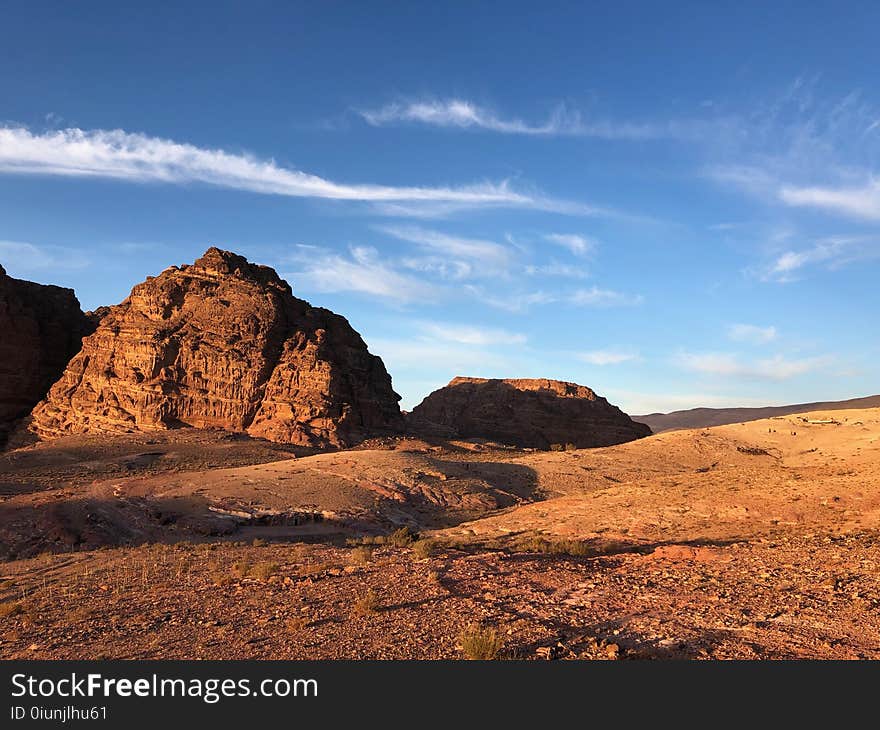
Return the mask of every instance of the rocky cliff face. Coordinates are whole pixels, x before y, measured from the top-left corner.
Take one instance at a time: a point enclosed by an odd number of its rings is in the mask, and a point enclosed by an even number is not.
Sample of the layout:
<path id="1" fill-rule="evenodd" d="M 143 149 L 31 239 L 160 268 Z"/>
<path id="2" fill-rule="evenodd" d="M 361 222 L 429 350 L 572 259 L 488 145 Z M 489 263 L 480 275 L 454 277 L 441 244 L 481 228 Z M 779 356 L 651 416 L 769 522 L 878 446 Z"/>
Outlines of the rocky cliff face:
<path id="1" fill-rule="evenodd" d="M 15 423 L 27 414 L 46 394 L 50 387 L 60 376 L 68 362 L 80 350 L 82 338 L 94 329 L 81 309 L 73 290 L 54 286 L 38 284 L 9 277 L 0 265 L 0 447 L 4 444 Z"/>
<path id="2" fill-rule="evenodd" d="M 408 426 L 411 431 L 427 435 L 485 438 L 511 445 L 546 449 L 554 445 L 574 444 L 578 448 L 605 446 L 621 443 L 650 435 L 650 428 L 631 420 L 627 415 L 585 386 L 547 379 L 489 379 L 457 377 L 446 386 L 430 394 L 408 415 Z"/>
<path id="3" fill-rule="evenodd" d="M 34 410 L 31 427 L 42 439 L 70 433 L 166 429 L 185 426 L 242 431 L 268 440 L 320 447 L 347 446 L 374 435 L 398 432 L 403 424 L 391 380 L 380 358 L 371 355 L 362 339 L 343 317 L 294 297 L 289 286 L 271 268 L 256 265 L 233 253 L 212 248 L 193 264 L 170 268 L 135 287 L 125 301 L 102 314 L 97 330 L 84 341 L 82 351 L 72 360 L 43 403 Z"/>

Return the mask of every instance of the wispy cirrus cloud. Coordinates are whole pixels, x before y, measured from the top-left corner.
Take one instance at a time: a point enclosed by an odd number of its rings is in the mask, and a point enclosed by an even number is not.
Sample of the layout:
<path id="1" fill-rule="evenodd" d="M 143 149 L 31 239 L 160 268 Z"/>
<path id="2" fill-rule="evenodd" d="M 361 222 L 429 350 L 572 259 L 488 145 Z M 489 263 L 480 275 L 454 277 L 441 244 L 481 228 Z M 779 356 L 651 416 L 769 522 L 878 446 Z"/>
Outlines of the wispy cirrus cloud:
<path id="1" fill-rule="evenodd" d="M 21 274 L 28 274 L 54 270 L 83 268 L 89 263 L 86 257 L 79 251 L 58 246 L 46 246 L 20 241 L 0 240 L 0 262 L 7 270 L 10 275 Z"/>
<path id="2" fill-rule="evenodd" d="M 809 246 L 798 249 L 789 249 L 777 254 L 769 264 L 759 270 L 762 279 L 783 283 L 789 283 L 796 280 L 808 267 L 823 266 L 832 270 L 856 262 L 880 257 L 880 236 L 861 235 L 859 236 L 830 236 L 815 241 Z"/>
<path id="3" fill-rule="evenodd" d="M 819 79 L 797 78 L 776 99 L 757 104 L 750 114 L 741 116 L 707 150 L 713 160 L 707 167 L 707 175 L 717 181 L 738 187 L 770 205 L 781 205 L 787 208 L 807 208 L 857 220 L 873 222 L 880 220 L 880 183 L 877 179 L 877 167 L 880 161 L 880 110 L 858 90 L 842 96 L 822 93 Z"/>
<path id="4" fill-rule="evenodd" d="M 500 310 L 512 313 L 519 313 L 527 310 L 534 306 L 548 304 L 559 301 L 558 295 L 541 290 L 521 291 L 510 293 L 497 293 L 482 286 L 474 284 L 468 284 L 463 288 L 468 294 L 481 303 Z"/>
<path id="5" fill-rule="evenodd" d="M 381 259 L 377 250 L 366 246 L 351 246 L 347 256 L 318 247 L 301 245 L 295 247 L 289 259 L 299 267 L 283 276 L 291 282 L 295 291 L 299 289 L 329 293 L 342 292 L 352 292 L 364 294 L 399 303 L 428 300 L 437 296 L 438 291 L 432 284 L 400 272 L 391 263 Z"/>
<path id="6" fill-rule="evenodd" d="M 700 353 L 682 352 L 676 358 L 677 364 L 685 370 L 713 376 L 779 381 L 788 379 L 827 367 L 832 361 L 827 357 L 814 357 L 790 359 L 782 355 L 750 361 L 745 361 L 730 353 Z"/>
<path id="7" fill-rule="evenodd" d="M 436 322 L 423 322 L 420 327 L 424 334 L 433 340 L 437 340 L 467 345 L 483 346 L 496 345 L 521 345 L 526 343 L 528 337 L 524 334 L 512 332 L 502 329 L 460 324 Z"/>
<path id="8" fill-rule="evenodd" d="M 734 395 L 720 395 L 716 393 L 697 392 L 687 393 L 650 393 L 617 389 L 609 389 L 605 394 L 629 414 L 649 414 L 701 407 L 738 407 L 775 405 L 764 398 L 745 397 Z"/>
<path id="9" fill-rule="evenodd" d="M 532 264 L 526 266 L 524 270 L 527 275 L 532 276 L 563 277 L 561 278 L 583 279 L 589 277 L 589 272 L 580 266 L 574 266 L 556 261 L 550 261 L 549 263 L 540 265 Z"/>
<path id="10" fill-rule="evenodd" d="M 791 206 L 816 208 L 844 216 L 871 221 L 880 221 L 880 182 L 873 179 L 860 186 L 823 187 L 813 186 L 800 187 L 789 185 L 783 186 L 779 191 L 779 197 L 785 203 Z"/>
<path id="11" fill-rule="evenodd" d="M 382 126 L 390 124 L 414 123 L 444 128 L 482 130 L 505 134 L 532 136 L 562 136 L 591 137 L 610 140 L 641 140 L 680 136 L 687 134 L 694 123 L 667 122 L 663 123 L 644 123 L 622 122 L 586 118 L 578 111 L 559 104 L 542 122 L 529 122 L 513 117 L 505 117 L 486 107 L 466 99 L 451 98 L 447 99 L 427 99 L 392 102 L 377 109 L 358 110 L 361 117 L 372 126 Z"/>
<path id="12" fill-rule="evenodd" d="M 199 183 L 263 194 L 370 203 L 380 205 L 446 205 L 457 209 L 486 206 L 551 209 L 576 215 L 589 214 L 589 205 L 582 209 L 579 204 L 514 191 L 506 181 L 495 183 L 487 182 L 457 187 L 418 187 L 339 183 L 248 154 L 238 154 L 120 130 L 85 130 L 73 128 L 35 133 L 23 127 L 0 127 L 0 173 L 6 174 L 115 179 L 130 182 L 178 184 Z"/>
<path id="13" fill-rule="evenodd" d="M 415 226 L 379 226 L 379 230 L 400 240 L 412 243 L 423 249 L 445 255 L 453 259 L 459 259 L 489 266 L 507 266 L 511 261 L 513 252 L 508 246 L 493 241 L 454 235 Z"/>
<path id="14" fill-rule="evenodd" d="M 545 196 L 538 191 L 530 190 L 519 193 L 521 199 L 514 204 L 502 200 L 498 202 L 484 201 L 478 205 L 468 201 L 453 201 L 442 199 L 424 199 L 409 201 L 370 201 L 371 207 L 379 213 L 388 217 L 430 220 L 448 218 L 462 212 L 478 207 L 482 209 L 493 208 L 510 208 L 529 209 L 575 217 L 602 218 L 635 221 L 652 222 L 651 218 L 615 209 L 611 207 Z M 501 184 L 508 190 L 510 186 L 505 182 Z"/>
<path id="15" fill-rule="evenodd" d="M 749 324 L 737 323 L 729 326 L 727 332 L 729 339 L 738 342 L 744 342 L 752 344 L 766 344 L 776 339 L 778 335 L 776 327 L 772 326 L 760 326 Z"/>
<path id="16" fill-rule="evenodd" d="M 619 306 L 635 306 L 643 303 L 644 299 L 641 295 L 634 295 L 621 292 L 615 290 L 605 289 L 594 286 L 589 288 L 579 289 L 567 296 L 566 300 L 573 305 L 580 306 L 610 307 Z"/>
<path id="17" fill-rule="evenodd" d="M 602 366 L 615 365 L 637 360 L 639 356 L 634 352 L 623 350 L 614 350 L 604 349 L 579 353 L 575 356 L 580 360 L 591 365 Z"/>
<path id="18" fill-rule="evenodd" d="M 594 286 L 565 292 L 538 290 L 499 294 L 487 291 L 482 287 L 469 285 L 464 288 L 478 300 L 495 308 L 515 313 L 522 312 L 536 305 L 563 304 L 571 306 L 604 308 L 637 306 L 644 301 L 642 295 L 633 295 L 609 289 L 605 289 Z"/>
<path id="19" fill-rule="evenodd" d="M 593 253 L 598 247 L 598 242 L 594 239 L 589 237 L 576 234 L 566 234 L 552 233 L 544 235 L 545 240 L 563 247 L 569 250 L 573 255 L 583 257 Z"/>

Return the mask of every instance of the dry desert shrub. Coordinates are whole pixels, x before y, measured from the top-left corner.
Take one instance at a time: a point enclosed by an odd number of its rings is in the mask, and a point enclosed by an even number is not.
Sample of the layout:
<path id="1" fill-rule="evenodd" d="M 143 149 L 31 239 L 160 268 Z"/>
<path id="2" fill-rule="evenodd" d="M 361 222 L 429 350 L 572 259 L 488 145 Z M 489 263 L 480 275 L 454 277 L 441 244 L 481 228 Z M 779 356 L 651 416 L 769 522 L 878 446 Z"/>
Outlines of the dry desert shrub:
<path id="1" fill-rule="evenodd" d="M 412 531 L 409 527 L 404 526 L 387 535 L 366 536 L 356 539 L 350 539 L 346 541 L 348 545 L 389 545 L 397 547 L 407 547 L 418 539 L 418 534 Z"/>
<path id="2" fill-rule="evenodd" d="M 503 642 L 494 628 L 484 626 L 478 623 L 472 623 L 461 632 L 458 639 L 463 652 L 467 659 L 474 660 L 493 660 L 498 658 L 503 648 Z"/>
<path id="3" fill-rule="evenodd" d="M 350 558 L 353 565 L 365 565 L 371 562 L 373 557 L 373 548 L 368 545 L 363 545 L 351 549 Z"/>
<path id="4" fill-rule="evenodd" d="M 307 619 L 303 617 L 290 617 L 285 623 L 286 630 L 290 633 L 298 633 L 305 629 L 308 625 Z"/>
<path id="5" fill-rule="evenodd" d="M 219 570 L 215 570 L 211 575 L 211 578 L 215 585 L 221 587 L 226 586 L 234 582 L 234 578 L 230 575 Z"/>
<path id="6" fill-rule="evenodd" d="M 517 541 L 512 549 L 517 552 L 531 552 L 555 555 L 567 555 L 579 557 L 594 555 L 595 551 L 588 542 L 576 540 L 560 540 L 552 541 L 539 537 L 529 537 Z"/>
<path id="7" fill-rule="evenodd" d="M 377 594 L 372 590 L 368 590 L 363 596 L 356 600 L 353 606 L 354 612 L 360 615 L 366 615 L 374 613 L 378 611 L 380 606 Z"/>
<path id="8" fill-rule="evenodd" d="M 250 564 L 246 561 L 241 560 L 234 563 L 231 568 L 231 572 L 233 576 L 238 578 L 242 578 L 246 577 L 249 573 L 251 568 Z"/>
<path id="9" fill-rule="evenodd" d="M 396 530 L 385 538 L 385 543 L 397 547 L 406 547 L 413 543 L 417 537 L 408 527 L 404 526 Z"/>
<path id="10" fill-rule="evenodd" d="M 436 553 L 438 545 L 436 541 L 431 539 L 420 539 L 412 544 L 412 549 L 414 554 L 417 558 L 424 559 L 430 558 Z"/>
<path id="11" fill-rule="evenodd" d="M 593 552 L 589 544 L 585 542 L 576 540 L 565 540 L 552 543 L 551 548 L 551 552 L 558 554 L 564 554 L 574 556 L 587 556 L 592 554 Z"/>
<path id="12" fill-rule="evenodd" d="M 259 580 L 266 581 L 270 578 L 278 573 L 280 569 L 280 565 L 278 563 L 270 562 L 261 562 L 254 565 L 249 571 L 248 575 Z"/>

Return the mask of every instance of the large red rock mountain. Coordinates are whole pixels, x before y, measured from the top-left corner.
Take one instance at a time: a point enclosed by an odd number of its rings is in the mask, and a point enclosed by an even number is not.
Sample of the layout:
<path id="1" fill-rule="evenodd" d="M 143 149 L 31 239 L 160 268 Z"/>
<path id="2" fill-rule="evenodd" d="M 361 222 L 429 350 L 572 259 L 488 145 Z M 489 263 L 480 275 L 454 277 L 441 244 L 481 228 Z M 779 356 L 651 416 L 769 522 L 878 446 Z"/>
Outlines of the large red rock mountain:
<path id="1" fill-rule="evenodd" d="M 363 340 L 343 317 L 294 297 L 289 284 L 268 267 L 253 264 L 235 254 L 211 247 L 195 264 L 172 267 L 134 287 L 129 297 L 104 315 L 97 330 L 88 337 L 44 402 L 34 409 L 30 428 L 43 439 L 71 433 L 165 429 L 186 426 L 245 432 L 274 441 L 320 447 L 344 447 L 370 436 L 399 432 L 403 425 L 397 396 L 381 359 L 369 353 Z"/>
<path id="2" fill-rule="evenodd" d="M 68 362 L 81 347 L 82 337 L 95 329 L 82 310 L 73 290 L 51 285 L 43 285 L 10 277 L 0 265 L 0 447 L 4 443 L 16 422 L 27 414 L 46 394 L 50 387 L 60 376 Z"/>
<path id="3" fill-rule="evenodd" d="M 557 444 L 585 448 L 614 445 L 650 435 L 652 430 L 647 426 L 633 421 L 627 415 L 585 386 L 548 379 L 492 379 L 456 377 L 446 386 L 428 395 L 408 416 L 409 429 L 415 433 L 488 439 L 516 446 L 546 449 Z"/>

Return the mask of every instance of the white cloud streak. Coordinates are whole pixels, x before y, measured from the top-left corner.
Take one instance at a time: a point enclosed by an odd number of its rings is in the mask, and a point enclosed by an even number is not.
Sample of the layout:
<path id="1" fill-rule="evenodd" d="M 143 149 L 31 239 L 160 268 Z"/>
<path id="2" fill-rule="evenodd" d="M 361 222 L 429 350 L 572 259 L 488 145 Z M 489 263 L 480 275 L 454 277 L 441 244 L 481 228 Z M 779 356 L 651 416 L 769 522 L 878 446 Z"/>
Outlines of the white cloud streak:
<path id="1" fill-rule="evenodd" d="M 557 295 L 542 291 L 521 292 L 512 294 L 497 294 L 487 291 L 484 287 L 470 284 L 463 287 L 469 294 L 482 303 L 497 309 L 513 313 L 523 312 L 532 306 L 552 303 L 560 300 Z"/>
<path id="2" fill-rule="evenodd" d="M 709 393 L 652 393 L 615 389 L 609 389 L 605 394 L 619 405 L 624 411 L 631 415 L 636 414 L 646 415 L 700 407 L 713 407 L 717 408 L 730 407 L 764 406 L 771 405 L 766 399 Z"/>
<path id="3" fill-rule="evenodd" d="M 575 234 L 546 234 L 544 238 L 553 243 L 561 246 L 567 249 L 575 256 L 584 257 L 594 252 L 597 248 L 598 244 L 594 239 Z"/>
<path id="4" fill-rule="evenodd" d="M 507 331 L 502 329 L 477 327 L 469 325 L 425 322 L 421 324 L 422 331 L 433 340 L 439 340 L 467 345 L 485 346 L 494 345 L 521 345 L 526 343 L 527 339 L 526 335 Z"/>
<path id="5" fill-rule="evenodd" d="M 414 123 L 443 128 L 480 130 L 506 134 L 543 137 L 560 136 L 591 137 L 610 140 L 641 140 L 680 136 L 688 133 L 690 125 L 671 122 L 663 124 L 620 122 L 584 119 L 583 115 L 562 105 L 558 106 L 544 122 L 534 124 L 515 118 L 505 118 L 489 109 L 466 99 L 450 98 L 395 102 L 374 110 L 359 110 L 359 114 L 372 126 L 381 126 L 398 123 Z"/>
<path id="6" fill-rule="evenodd" d="M 390 265 L 380 259 L 377 251 L 370 247 L 358 246 L 350 248 L 349 257 L 315 247 L 299 247 L 299 251 L 292 257 L 301 267 L 297 270 L 283 276 L 290 280 L 295 292 L 299 289 L 329 293 L 340 292 L 356 292 L 402 303 L 432 299 L 438 291 L 430 284 L 398 272 Z"/>
<path id="7" fill-rule="evenodd" d="M 872 221 L 880 221 L 880 182 L 872 180 L 862 187 L 806 187 L 784 186 L 779 192 L 780 200 L 791 206 L 809 207 L 821 209 L 844 216 Z"/>
<path id="8" fill-rule="evenodd" d="M 27 242 L 0 240 L 0 262 L 10 275 L 27 274 L 31 272 L 76 269 L 85 267 L 88 263 L 81 252 L 55 246 L 40 246 Z"/>
<path id="9" fill-rule="evenodd" d="M 759 345 L 768 343 L 776 339 L 778 335 L 777 329 L 771 325 L 765 327 L 748 324 L 737 323 L 739 324 L 733 324 L 728 327 L 728 338 L 734 341 Z"/>
<path id="10" fill-rule="evenodd" d="M 762 277 L 766 280 L 788 283 L 794 281 L 801 270 L 811 266 L 824 265 L 830 269 L 838 268 L 857 261 L 880 257 L 880 238 L 873 236 L 835 236 L 818 240 L 812 246 L 798 250 L 788 250 L 776 256 L 772 262 L 762 271 Z"/>
<path id="11" fill-rule="evenodd" d="M 577 306 L 612 307 L 617 306 L 635 306 L 643 303 L 643 297 L 640 295 L 632 295 L 608 289 L 604 289 L 594 286 L 588 289 L 579 289 L 567 297 L 568 302 Z"/>
<path id="12" fill-rule="evenodd" d="M 550 263 L 541 265 L 529 265 L 525 267 L 525 273 L 530 276 L 543 276 L 582 279 L 589 277 L 589 272 L 580 267 L 561 263 L 552 260 Z"/>
<path id="13" fill-rule="evenodd" d="M 380 356 L 391 373 L 400 370 L 412 370 L 423 374 L 428 364 L 431 371 L 443 371 L 447 373 L 448 379 L 457 374 L 502 367 L 507 363 L 507 358 L 483 348 L 464 345 L 452 346 L 448 343 L 438 343 L 425 339 L 396 339 L 370 337 L 369 348 L 371 352 Z"/>
<path id="14" fill-rule="evenodd" d="M 596 350 L 592 351 L 580 353 L 575 356 L 580 360 L 591 365 L 602 366 L 615 365 L 620 364 L 638 359 L 638 355 L 631 352 L 615 350 Z"/>
<path id="15" fill-rule="evenodd" d="M 512 253 L 508 247 L 492 241 L 450 235 L 441 232 L 413 226 L 381 226 L 380 230 L 400 240 L 413 243 L 422 248 L 453 258 L 491 266 L 507 266 L 511 259 Z"/>
<path id="16" fill-rule="evenodd" d="M 495 308 L 515 313 L 524 311 L 535 305 L 542 305 L 558 303 L 581 307 L 624 307 L 640 305 L 644 300 L 641 295 L 631 295 L 616 291 L 597 287 L 578 289 L 572 292 L 548 292 L 541 290 L 500 295 L 489 293 L 479 286 L 469 285 L 465 289 L 482 302 Z"/>
<path id="17" fill-rule="evenodd" d="M 264 194 L 377 203 L 445 204 L 462 207 L 489 206 L 543 208 L 578 204 L 562 203 L 516 192 L 506 182 L 477 184 L 463 187 L 399 187 L 370 184 L 341 184 L 246 154 L 233 154 L 220 149 L 207 149 L 184 143 L 118 130 L 84 130 L 73 128 L 36 134 L 23 127 L 0 127 L 0 174 L 39 175 L 81 178 L 105 178 L 131 182 L 179 184 L 200 183 Z"/>
<path id="18" fill-rule="evenodd" d="M 788 359 L 781 355 L 746 363 L 734 355 L 726 353 L 682 353 L 676 358 L 679 366 L 690 371 L 713 376 L 777 381 L 786 380 L 830 365 L 830 359 L 826 357 L 816 357 L 797 359 Z"/>

